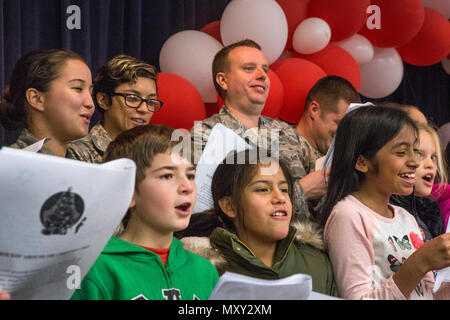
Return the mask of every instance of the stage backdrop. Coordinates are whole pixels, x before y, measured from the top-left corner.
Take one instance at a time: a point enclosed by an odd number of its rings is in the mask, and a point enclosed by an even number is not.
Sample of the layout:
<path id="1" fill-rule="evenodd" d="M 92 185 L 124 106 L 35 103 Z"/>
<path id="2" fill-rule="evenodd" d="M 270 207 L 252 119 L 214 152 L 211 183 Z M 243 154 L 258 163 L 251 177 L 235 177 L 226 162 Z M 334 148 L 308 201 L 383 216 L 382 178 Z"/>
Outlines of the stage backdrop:
<path id="1" fill-rule="evenodd" d="M 8 80 L 13 67 L 20 56 L 31 50 L 41 48 L 68 48 L 82 55 L 87 61 L 93 73 L 108 59 L 117 54 L 124 53 L 143 59 L 159 68 L 159 53 L 165 41 L 176 32 L 183 30 L 199 30 L 209 22 L 220 20 L 223 11 L 231 0 L 0 0 L 0 86 L 1 94 Z M 450 121 L 450 76 L 445 72 L 440 63 L 425 67 L 415 67 L 405 63 L 404 79 L 398 89 L 390 96 L 377 100 L 370 100 L 363 97 L 363 101 L 391 101 L 416 105 L 433 121 L 439 126 L 444 123 Z M 0 145 L 14 142 L 19 133 L 0 128 Z"/>

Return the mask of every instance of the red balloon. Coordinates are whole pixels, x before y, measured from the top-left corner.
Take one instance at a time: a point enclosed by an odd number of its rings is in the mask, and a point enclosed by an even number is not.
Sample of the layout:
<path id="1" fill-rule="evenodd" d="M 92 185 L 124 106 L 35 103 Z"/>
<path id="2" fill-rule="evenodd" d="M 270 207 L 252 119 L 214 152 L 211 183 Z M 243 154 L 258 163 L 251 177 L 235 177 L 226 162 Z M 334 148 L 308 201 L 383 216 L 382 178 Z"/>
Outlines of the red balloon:
<path id="1" fill-rule="evenodd" d="M 270 118 L 277 119 L 283 105 L 284 89 L 282 84 L 279 78 L 275 72 L 269 69 L 268 75 L 271 83 L 268 97 L 265 104 L 261 114 Z M 220 108 L 223 104 L 223 101 L 218 94 L 218 101 L 216 107 L 218 108 L 216 114 Z"/>
<path id="2" fill-rule="evenodd" d="M 370 0 L 310 0 L 308 7 L 308 17 L 317 17 L 326 21 L 330 27 L 331 31 L 331 41 L 334 42 L 343 40 L 358 32 L 363 26 L 366 20 L 366 12 L 367 8 L 370 4 Z M 391 2 L 395 0 L 387 0 Z"/>
<path id="3" fill-rule="evenodd" d="M 294 31 L 301 22 L 308 17 L 307 13 L 308 9 L 308 2 L 305 0 L 275 0 L 281 7 L 286 16 L 288 25 L 288 36 L 286 45 L 284 50 L 288 50 L 293 48 L 292 39 Z"/>
<path id="4" fill-rule="evenodd" d="M 285 50 L 277 60 L 270 65 L 270 69 L 275 70 L 281 62 L 282 61 L 288 58 L 290 58 L 294 57 L 294 52 L 296 52 L 292 49 L 293 50 Z"/>
<path id="5" fill-rule="evenodd" d="M 163 101 L 163 108 L 158 112 L 154 113 L 150 123 L 161 124 L 169 126 L 177 129 L 182 128 L 189 130 L 194 125 L 194 121 L 203 121 L 206 117 L 205 106 L 200 94 L 196 88 L 189 81 L 182 77 L 175 74 L 167 73 L 159 73 L 157 81 L 158 85 L 158 99 Z"/>
<path id="6" fill-rule="evenodd" d="M 355 59 L 345 50 L 334 44 L 329 44 L 326 48 L 316 53 L 308 55 L 298 54 L 300 53 L 294 53 L 294 57 L 302 58 L 312 62 L 317 65 L 326 72 L 327 75 L 336 75 L 346 79 L 352 84 L 357 91 L 359 91 L 361 84 L 361 73 L 358 65 Z"/>
<path id="7" fill-rule="evenodd" d="M 374 11 L 368 15 L 368 20 L 359 33 L 367 38 L 374 46 L 381 47 L 397 47 L 406 43 L 415 37 L 421 28 L 424 21 L 424 7 L 419 0 L 372 0 L 371 4 L 379 7 L 378 13 Z M 369 29 L 371 18 L 377 18 L 380 23 L 379 28 Z"/>
<path id="8" fill-rule="evenodd" d="M 217 40 L 221 43 L 222 43 L 222 41 L 220 31 L 220 20 L 219 20 L 209 23 L 200 29 L 201 32 L 204 32 L 208 34 Z"/>
<path id="9" fill-rule="evenodd" d="M 212 115 L 217 114 L 220 110 L 220 109 L 223 104 L 223 103 L 219 95 L 217 97 L 217 103 L 213 102 L 214 103 L 205 103 L 206 115 L 207 118 L 211 117 Z M 220 102 L 219 100 L 220 98 Z"/>
<path id="10" fill-rule="evenodd" d="M 294 124 L 298 123 L 303 113 L 306 97 L 309 91 L 318 80 L 326 76 L 325 71 L 315 64 L 307 60 L 298 58 L 289 58 L 281 61 L 275 71 L 283 86 L 284 92 L 283 106 L 278 116 L 281 119 L 290 123 Z"/>
<path id="11" fill-rule="evenodd" d="M 425 8 L 425 19 L 422 27 L 418 34 L 410 41 L 404 45 L 396 48 L 402 58 L 402 60 L 412 65 L 423 66 L 431 65 L 437 63 L 445 58 L 450 51 L 450 22 L 439 12 L 430 8 Z"/>
<path id="12" fill-rule="evenodd" d="M 271 83 L 270 87 L 269 94 L 264 107 L 262 111 L 262 115 L 275 119 L 277 118 L 281 110 L 283 105 L 284 95 L 284 90 L 283 85 L 280 80 L 277 74 L 273 71 L 269 69 L 268 75 L 270 79 Z"/>

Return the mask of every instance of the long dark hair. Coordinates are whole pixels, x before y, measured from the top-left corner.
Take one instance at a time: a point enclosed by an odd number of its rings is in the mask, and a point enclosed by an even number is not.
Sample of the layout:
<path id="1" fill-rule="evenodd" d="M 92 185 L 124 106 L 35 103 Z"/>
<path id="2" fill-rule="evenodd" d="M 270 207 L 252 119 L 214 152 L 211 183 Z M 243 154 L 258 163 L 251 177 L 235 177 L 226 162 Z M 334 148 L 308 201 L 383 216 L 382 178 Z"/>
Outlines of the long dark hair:
<path id="1" fill-rule="evenodd" d="M 30 88 L 34 88 L 42 92 L 48 92 L 52 81 L 59 77 L 62 68 L 68 60 L 78 60 L 86 63 L 82 57 L 76 53 L 72 51 L 64 49 L 45 49 L 43 50 L 34 50 L 24 55 L 18 60 L 13 69 L 9 83 L 0 102 L 0 123 L 6 128 L 10 130 L 27 127 L 26 98 L 26 91 Z"/>
<path id="2" fill-rule="evenodd" d="M 230 197 L 231 201 L 238 211 L 238 216 L 242 217 L 241 206 L 243 189 L 247 186 L 257 173 L 261 164 L 267 164 L 270 162 L 277 163 L 282 170 L 288 185 L 288 193 L 292 203 L 295 203 L 293 188 L 293 179 L 288 166 L 283 160 L 273 156 L 266 150 L 257 148 L 252 150 L 247 150 L 239 152 L 233 151 L 228 154 L 221 164 L 219 164 L 214 173 L 211 184 L 211 189 L 214 206 L 213 209 L 198 213 L 192 215 L 189 226 L 185 230 L 175 233 L 176 237 L 180 238 L 192 236 L 209 236 L 214 229 L 218 227 L 222 227 L 232 232 L 237 232 L 233 222 L 222 210 L 219 205 L 219 200 L 225 197 Z"/>
<path id="3" fill-rule="evenodd" d="M 355 169 L 356 162 L 359 155 L 363 155 L 368 160 L 374 162 L 376 153 L 399 133 L 404 126 L 410 126 L 418 137 L 418 130 L 415 124 L 404 111 L 390 107 L 376 106 L 368 106 L 359 108 L 350 112 L 344 116 L 340 123 L 336 132 L 334 150 L 325 203 L 322 207 L 319 219 L 321 225 L 324 226 L 334 206 L 342 199 L 360 188 L 364 181 L 365 175 Z"/>
<path id="4" fill-rule="evenodd" d="M 219 200 L 225 197 L 230 197 L 232 202 L 238 213 L 238 217 L 242 215 L 241 209 L 242 197 L 242 191 L 247 186 L 257 173 L 261 164 L 268 164 L 270 160 L 278 164 L 282 170 L 288 184 L 288 193 L 291 200 L 294 204 L 293 180 L 289 169 L 287 165 L 283 160 L 273 157 L 265 152 L 257 152 L 261 150 L 256 151 L 247 150 L 240 152 L 234 152 L 228 155 L 227 160 L 220 164 L 217 168 L 213 176 L 211 189 L 214 206 L 214 212 L 223 223 L 224 227 L 229 230 L 235 232 L 235 226 L 231 219 L 224 213 L 219 205 Z M 251 158 L 256 155 L 256 160 Z"/>

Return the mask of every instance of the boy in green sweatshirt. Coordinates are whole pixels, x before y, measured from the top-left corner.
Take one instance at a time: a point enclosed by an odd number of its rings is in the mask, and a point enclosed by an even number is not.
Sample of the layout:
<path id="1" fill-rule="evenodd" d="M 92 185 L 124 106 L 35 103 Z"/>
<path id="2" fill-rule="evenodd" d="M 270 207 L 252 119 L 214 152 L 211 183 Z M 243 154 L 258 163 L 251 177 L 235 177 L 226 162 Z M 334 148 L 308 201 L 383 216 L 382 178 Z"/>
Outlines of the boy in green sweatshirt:
<path id="1" fill-rule="evenodd" d="M 152 124 L 133 128 L 122 133 L 110 144 L 106 151 L 104 161 L 109 161 L 124 157 L 132 159 L 136 164 L 136 175 L 135 192 L 126 215 L 123 220 L 124 230 L 118 237 L 112 237 L 72 297 L 72 299 L 102 299 L 177 300 L 208 299 L 218 279 L 217 271 L 212 264 L 205 259 L 183 249 L 181 242 L 174 237 L 172 233 L 187 228 L 196 199 L 195 168 L 187 158 L 172 153 L 178 141 L 170 141 L 174 129 L 165 126 Z"/>

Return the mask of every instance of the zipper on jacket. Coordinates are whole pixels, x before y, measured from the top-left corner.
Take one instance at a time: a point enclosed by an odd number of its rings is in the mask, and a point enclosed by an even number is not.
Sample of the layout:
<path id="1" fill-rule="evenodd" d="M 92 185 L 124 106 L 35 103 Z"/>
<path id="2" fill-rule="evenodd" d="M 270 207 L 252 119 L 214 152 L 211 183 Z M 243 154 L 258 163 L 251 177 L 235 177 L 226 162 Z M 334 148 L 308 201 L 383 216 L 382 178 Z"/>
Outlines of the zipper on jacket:
<path id="1" fill-rule="evenodd" d="M 248 250 L 249 250 L 249 251 L 252 255 L 256 257 L 256 256 L 249 247 L 244 244 L 241 240 L 237 240 L 237 242 L 238 242 L 242 245 Z"/>
<path id="2" fill-rule="evenodd" d="M 275 269 L 275 267 L 281 263 L 286 257 L 290 248 L 292 245 L 294 238 L 290 243 L 287 249 L 281 259 L 273 265 L 271 269 Z M 250 253 L 257 258 L 257 257 L 248 246 L 245 245 L 242 241 L 238 240 L 237 240 L 239 243 L 249 250 Z"/>
<path id="3" fill-rule="evenodd" d="M 294 238 L 290 243 L 287 249 L 281 259 L 272 266 L 272 269 L 276 269 L 274 268 L 283 262 L 286 257 L 289 251 L 291 246 L 294 241 Z"/>
<path id="4" fill-rule="evenodd" d="M 164 266 L 167 276 L 170 288 L 174 287 L 173 286 L 171 276 L 172 272 L 169 270 L 167 262 L 166 261 L 166 265 L 164 265 Z"/>

